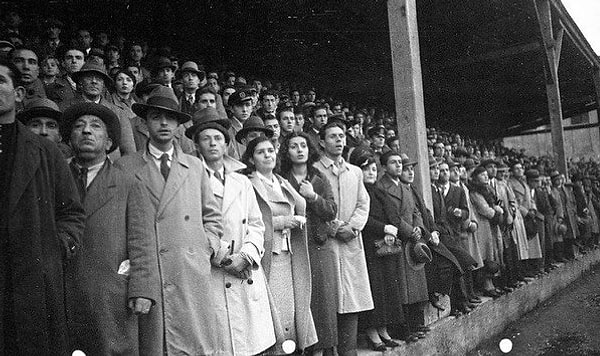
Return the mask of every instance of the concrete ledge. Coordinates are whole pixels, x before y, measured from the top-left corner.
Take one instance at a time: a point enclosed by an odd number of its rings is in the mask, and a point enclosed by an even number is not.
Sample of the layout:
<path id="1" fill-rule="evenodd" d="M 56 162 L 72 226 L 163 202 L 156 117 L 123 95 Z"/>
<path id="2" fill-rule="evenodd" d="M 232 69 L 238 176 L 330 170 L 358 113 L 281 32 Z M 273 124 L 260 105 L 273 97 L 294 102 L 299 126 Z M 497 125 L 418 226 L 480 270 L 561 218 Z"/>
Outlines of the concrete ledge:
<path id="1" fill-rule="evenodd" d="M 402 345 L 393 349 L 389 349 L 383 353 L 365 349 L 359 350 L 359 355 L 363 356 L 398 355 L 464 355 L 469 351 L 473 349 L 481 342 L 503 331 L 508 325 L 536 307 L 540 303 L 544 301 L 576 280 L 585 272 L 600 262 L 600 249 L 596 249 L 578 257 L 575 261 L 569 262 L 554 270 L 548 275 L 541 277 L 514 291 L 495 300 L 488 298 L 470 314 L 456 318 L 452 317 L 444 317 L 430 325 L 431 331 L 426 338 L 411 344 L 402 343 Z"/>

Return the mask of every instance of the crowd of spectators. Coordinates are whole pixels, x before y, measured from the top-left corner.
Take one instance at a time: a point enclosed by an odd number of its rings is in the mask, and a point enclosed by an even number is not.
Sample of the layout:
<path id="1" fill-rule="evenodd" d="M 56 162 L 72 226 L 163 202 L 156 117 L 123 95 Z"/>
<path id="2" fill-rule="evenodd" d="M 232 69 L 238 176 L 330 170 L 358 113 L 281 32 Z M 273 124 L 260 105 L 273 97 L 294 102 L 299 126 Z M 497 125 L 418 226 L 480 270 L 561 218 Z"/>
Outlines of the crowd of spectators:
<path id="1" fill-rule="evenodd" d="M 482 296 L 498 298 L 599 246 L 600 168 L 598 161 L 571 159 L 567 177 L 557 171 L 552 157 L 533 157 L 522 151 L 504 147 L 501 140 L 485 141 L 427 128 L 428 161 L 417 162 L 403 152 L 394 115 L 385 110 L 321 96 L 314 87 L 290 88 L 274 80 L 248 79 L 231 71 L 215 72 L 190 59 L 179 58 L 169 47 L 151 49 L 146 43 L 80 28 L 68 39 L 62 32 L 64 26 L 57 18 L 46 21 L 44 33 L 28 37 L 21 34 L 19 13 L 7 12 L 0 38 L 0 60 L 14 64 L 25 90 L 15 105 L 17 118 L 34 133 L 55 143 L 70 167 L 85 209 L 93 205 L 90 184 L 114 162 L 120 178 L 128 183 L 131 175 L 143 175 L 152 182 L 163 180 L 159 190 L 173 188 L 168 182 L 177 178 L 174 159 L 196 170 L 194 178 L 203 188 L 190 186 L 180 205 L 172 206 L 174 214 L 186 214 L 184 219 L 149 232 L 170 245 L 153 253 L 164 257 L 170 250 L 185 251 L 158 263 L 166 270 L 147 269 L 175 285 L 175 291 L 166 283 L 145 295 L 130 295 L 119 309 L 96 295 L 105 289 L 76 278 L 102 278 L 80 259 L 66 266 L 65 283 L 98 304 L 73 307 L 66 317 L 74 348 L 88 349 L 91 354 L 111 354 L 119 346 L 133 354 L 176 353 L 182 350 L 220 350 L 225 354 L 274 354 L 305 350 L 315 354 L 355 355 L 358 329 L 364 332 L 372 349 L 381 351 L 399 345 L 398 339 L 415 343 L 430 331 L 422 315 L 427 304 L 444 311 L 440 296 L 450 295 L 452 316 L 460 317 L 482 303 Z M 91 116 L 102 119 L 109 142 L 97 153 L 95 166 L 86 166 L 87 153 L 75 142 L 79 122 Z M 173 237 L 189 219 L 188 208 L 203 212 L 195 226 L 205 232 L 214 254 L 200 257 L 198 242 Z M 434 209 L 429 210 L 414 182 L 414 165 L 429 166 Z M 199 297 L 228 299 L 228 303 L 217 303 L 220 312 L 225 309 L 228 321 L 212 319 L 214 311 L 197 306 Z M 121 324 L 128 306 L 139 315 L 139 346 L 127 344 L 138 338 Z M 89 215 L 83 237 L 83 256 L 109 252 L 84 250 L 103 236 L 92 229 L 94 220 Z M 159 192 L 156 216 L 171 202 Z M 207 195 L 220 215 L 207 216 Z M 155 157 L 156 167 L 144 168 L 142 157 Z M 190 255 L 210 262 L 185 264 Z M 117 323 L 124 334 L 117 336 L 110 323 Z M 141 194 L 136 204 L 153 205 Z M 164 265 L 190 270 L 179 274 Z M 236 200 L 235 213 L 224 208 Z M 20 348 L 7 343 L 6 351 Z M 4 329 L 4 337 L 16 337 Z M 101 312 L 112 313 L 109 321 Z M 172 131 L 164 130 L 174 120 Z M 201 269 L 211 269 L 208 277 Z"/>

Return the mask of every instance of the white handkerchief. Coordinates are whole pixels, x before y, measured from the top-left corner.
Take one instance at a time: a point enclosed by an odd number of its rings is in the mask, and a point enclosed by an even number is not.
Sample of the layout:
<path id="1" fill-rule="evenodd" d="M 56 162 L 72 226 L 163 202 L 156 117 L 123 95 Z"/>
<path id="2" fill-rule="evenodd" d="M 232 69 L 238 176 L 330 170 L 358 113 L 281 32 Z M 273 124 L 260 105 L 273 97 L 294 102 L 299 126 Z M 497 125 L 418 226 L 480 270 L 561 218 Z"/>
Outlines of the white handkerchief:
<path id="1" fill-rule="evenodd" d="M 118 274 L 126 276 L 129 276 L 130 272 L 130 260 L 128 259 L 121 262 L 121 263 L 118 270 Z"/>

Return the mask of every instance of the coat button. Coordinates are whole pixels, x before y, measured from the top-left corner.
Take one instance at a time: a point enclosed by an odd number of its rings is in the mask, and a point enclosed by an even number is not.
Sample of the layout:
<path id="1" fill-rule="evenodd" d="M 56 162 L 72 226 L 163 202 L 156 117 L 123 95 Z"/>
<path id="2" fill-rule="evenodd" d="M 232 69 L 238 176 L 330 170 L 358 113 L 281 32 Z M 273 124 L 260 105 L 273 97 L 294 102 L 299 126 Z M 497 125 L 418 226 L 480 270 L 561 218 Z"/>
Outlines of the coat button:
<path id="1" fill-rule="evenodd" d="M 189 215 L 185 215 L 184 220 L 187 221 L 190 219 Z"/>
<path id="2" fill-rule="evenodd" d="M 246 223 L 246 219 L 243 219 L 242 222 L 242 224 L 245 224 Z"/>
<path id="3" fill-rule="evenodd" d="M 230 282 L 226 282 L 225 286 L 226 288 L 230 288 L 231 287 L 231 283 Z"/>

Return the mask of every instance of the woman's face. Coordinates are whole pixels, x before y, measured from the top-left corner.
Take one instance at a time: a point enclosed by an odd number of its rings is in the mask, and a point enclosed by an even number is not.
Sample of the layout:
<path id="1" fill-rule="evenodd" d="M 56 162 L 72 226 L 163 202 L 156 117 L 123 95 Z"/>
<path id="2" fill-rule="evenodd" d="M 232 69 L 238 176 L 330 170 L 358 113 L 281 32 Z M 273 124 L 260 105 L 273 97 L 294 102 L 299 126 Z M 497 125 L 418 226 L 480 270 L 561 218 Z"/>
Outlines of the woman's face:
<path id="1" fill-rule="evenodd" d="M 124 94 L 128 94 L 132 92 L 133 88 L 133 81 L 131 77 L 124 73 L 119 73 L 117 77 L 116 78 L 116 88 L 119 93 Z"/>
<path id="2" fill-rule="evenodd" d="M 482 184 L 488 184 L 489 180 L 489 178 L 487 172 L 488 171 L 483 171 L 485 172 L 482 172 L 475 177 L 477 181 L 478 182 Z"/>
<path id="3" fill-rule="evenodd" d="M 53 58 L 48 58 L 50 59 L 45 60 L 42 65 L 42 73 L 47 76 L 55 76 L 59 74 L 59 70 L 57 61 Z"/>
<path id="4" fill-rule="evenodd" d="M 275 167 L 276 163 L 276 158 L 275 149 L 271 141 L 263 141 L 256 146 L 253 155 L 252 162 L 255 166 L 257 171 L 261 173 L 271 173 Z"/>
<path id="5" fill-rule="evenodd" d="M 290 139 L 289 144 L 288 155 L 293 164 L 306 164 L 308 159 L 309 151 L 308 145 L 305 138 L 301 137 L 294 137 Z"/>
<path id="6" fill-rule="evenodd" d="M 363 174 L 363 182 L 366 184 L 373 184 L 376 182 L 377 178 L 377 166 L 375 162 L 372 163 L 362 168 Z"/>

